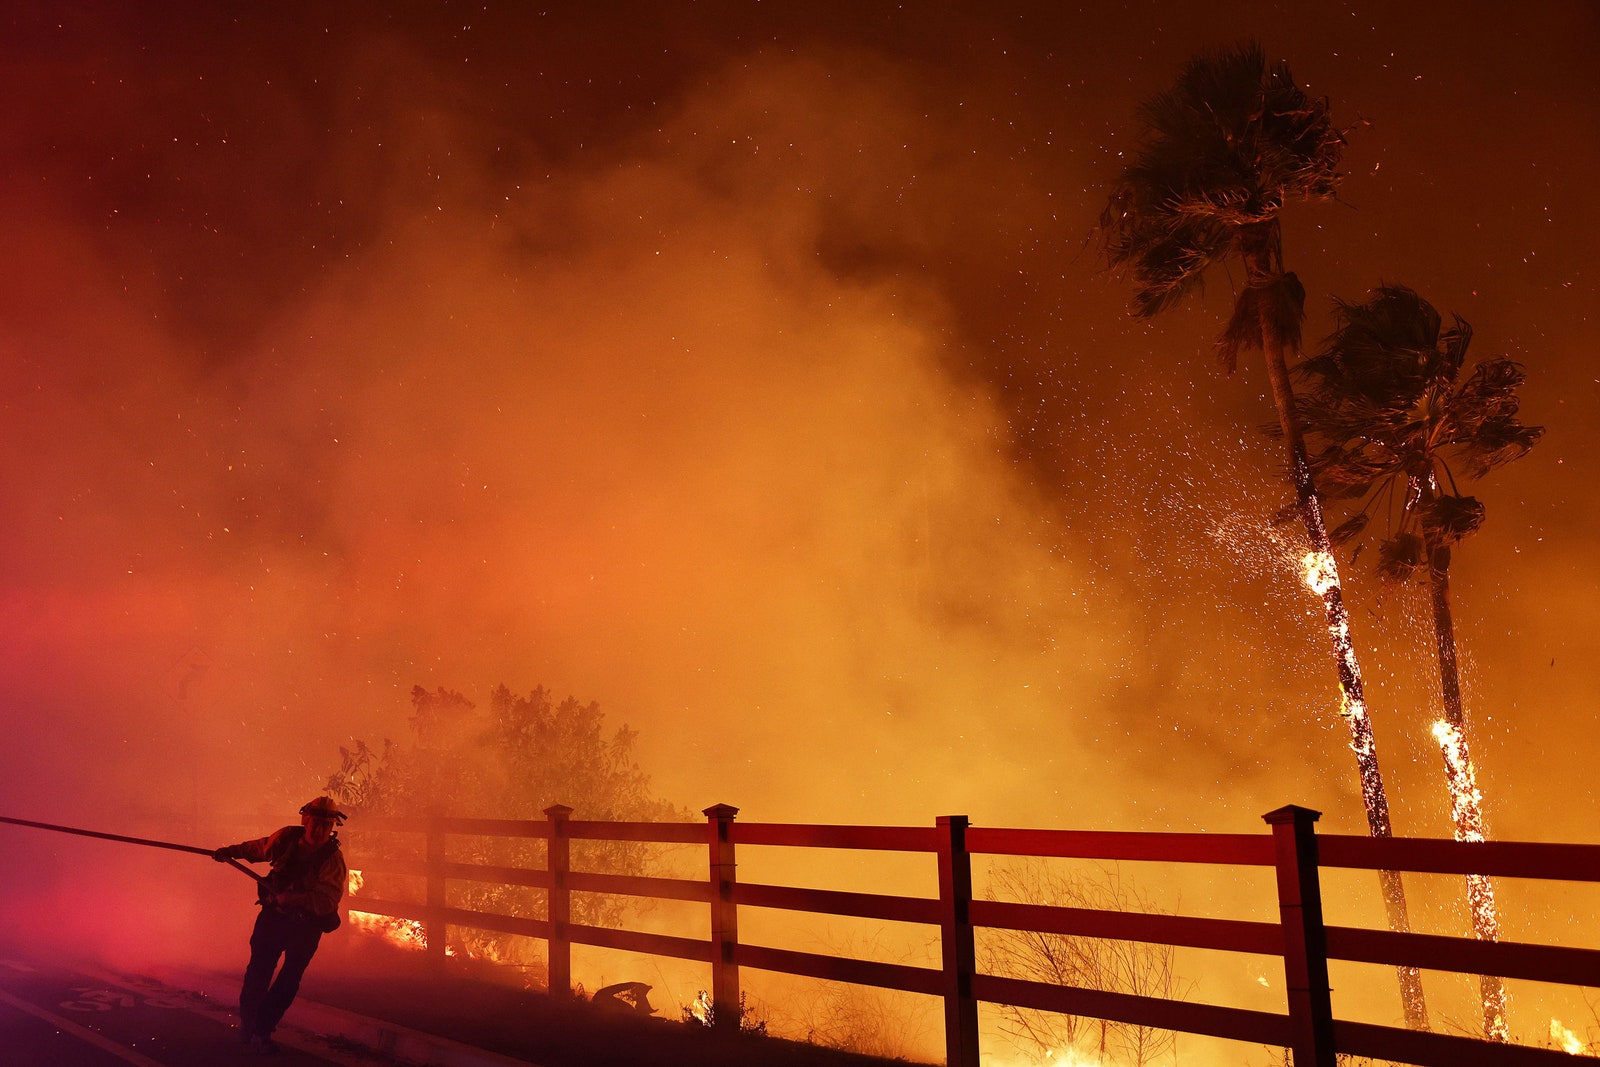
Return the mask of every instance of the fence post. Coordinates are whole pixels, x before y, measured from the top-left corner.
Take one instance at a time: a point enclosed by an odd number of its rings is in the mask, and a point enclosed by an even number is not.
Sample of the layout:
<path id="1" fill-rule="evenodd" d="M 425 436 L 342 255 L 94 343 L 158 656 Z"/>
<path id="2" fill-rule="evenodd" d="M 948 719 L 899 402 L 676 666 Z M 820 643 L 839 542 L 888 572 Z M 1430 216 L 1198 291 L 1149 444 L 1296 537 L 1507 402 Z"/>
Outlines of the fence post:
<path id="1" fill-rule="evenodd" d="M 569 874 L 571 869 L 568 820 L 574 809 L 568 806 L 557 804 L 543 809 L 550 824 L 547 848 L 547 869 L 550 876 L 550 884 L 547 893 L 547 919 L 549 923 L 547 992 L 553 996 L 568 997 L 571 993 L 571 957 L 569 936 L 570 906 Z"/>
<path id="2" fill-rule="evenodd" d="M 429 964 L 441 968 L 446 958 L 447 936 L 447 925 L 441 913 L 447 902 L 445 869 L 446 857 L 443 819 L 438 813 L 431 813 L 427 819 L 426 842 L 426 902 L 429 914 L 424 926 Z"/>
<path id="3" fill-rule="evenodd" d="M 936 819 L 939 830 L 937 851 L 941 913 L 941 942 L 944 979 L 943 987 L 947 1062 L 948 1067 L 977 1067 L 979 1060 L 977 1005 L 972 989 L 976 967 L 974 934 L 970 919 L 972 892 L 971 861 L 966 845 L 966 832 L 969 822 L 967 816 L 941 816 Z"/>
<path id="4" fill-rule="evenodd" d="M 1272 826 L 1276 851 L 1276 870 L 1281 922 L 1284 938 L 1284 962 L 1291 1045 L 1295 1067 L 1335 1067 L 1336 1055 L 1321 897 L 1315 824 L 1321 813 L 1291 804 L 1262 816 Z"/>
<path id="5" fill-rule="evenodd" d="M 714 1030 L 725 1033 L 738 1033 L 740 1021 L 740 978 L 737 960 L 737 912 L 734 900 L 736 880 L 735 848 L 731 834 L 733 821 L 739 809 L 724 803 L 702 810 L 708 818 L 711 908 L 712 1016 Z"/>

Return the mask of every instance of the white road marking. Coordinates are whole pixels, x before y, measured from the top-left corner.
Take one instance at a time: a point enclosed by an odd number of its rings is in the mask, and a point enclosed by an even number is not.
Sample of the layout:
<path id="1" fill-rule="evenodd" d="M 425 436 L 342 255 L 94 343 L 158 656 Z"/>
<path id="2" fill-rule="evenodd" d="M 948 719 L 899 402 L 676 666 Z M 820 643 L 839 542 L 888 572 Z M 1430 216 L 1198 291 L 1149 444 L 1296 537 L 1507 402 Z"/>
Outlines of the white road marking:
<path id="1" fill-rule="evenodd" d="M 237 1037 L 236 1011 L 204 994 L 169 986 L 156 980 L 130 980 L 95 967 L 84 967 L 83 973 L 111 987 L 125 990 L 141 997 L 145 1005 L 182 1010 L 213 1021 L 228 1029 Z M 401 1061 L 383 1056 L 381 1052 L 333 1047 L 326 1036 L 289 1025 L 280 1027 L 272 1036 L 276 1043 L 343 1067 L 389 1067 Z M 535 1067 L 535 1065 L 514 1065 L 514 1067 Z"/>
<path id="2" fill-rule="evenodd" d="M 67 1019 L 15 997 L 0 989 L 0 1002 L 32 1015 L 71 1035 L 115 1056 L 136 1067 L 166 1067 L 161 1063 L 116 1043 L 96 1032 L 83 1027 Z"/>

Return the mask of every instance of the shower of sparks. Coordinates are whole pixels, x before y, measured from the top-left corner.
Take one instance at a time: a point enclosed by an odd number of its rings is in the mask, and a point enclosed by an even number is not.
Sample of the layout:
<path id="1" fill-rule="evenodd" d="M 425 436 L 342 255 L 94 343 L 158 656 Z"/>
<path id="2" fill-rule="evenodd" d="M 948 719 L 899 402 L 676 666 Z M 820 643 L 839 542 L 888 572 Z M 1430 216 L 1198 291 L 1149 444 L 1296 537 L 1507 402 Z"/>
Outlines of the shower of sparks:
<path id="1" fill-rule="evenodd" d="M 1440 745 L 1445 764 L 1455 838 L 1459 841 L 1484 841 L 1486 837 L 1482 812 L 1482 795 L 1476 786 L 1475 772 L 1463 733 L 1446 720 L 1438 720 L 1432 727 L 1433 735 Z M 1479 940 L 1497 941 L 1500 933 L 1492 881 L 1484 875 L 1467 875 L 1468 902 L 1475 934 Z M 1498 976 L 1483 975 L 1480 981 L 1486 1035 L 1495 1040 L 1509 1041 L 1504 984 Z"/>
<path id="2" fill-rule="evenodd" d="M 1464 574 L 1491 610 L 1474 633 L 1486 709 L 1525 710 L 1534 730 L 1475 714 L 1470 731 L 1497 837 L 1595 841 L 1591 707 L 1597 667 L 1588 539 L 1600 509 L 1580 473 L 1600 447 L 1592 343 L 1600 275 L 1591 269 L 1600 79 L 1584 78 L 1597 33 L 1590 4 L 1485 5 L 1468 21 L 1442 0 L 1350 10 L 1340 5 L 1115 5 L 643 5 L 545 15 L 538 5 L 478 5 L 465 35 L 451 5 L 333 6 L 314 21 L 275 6 L 89 3 L 17 5 L 1 40 L 8 310 L 0 319 L 10 387 L 0 463 L 10 494 L 0 582 L 8 736 L 0 788 L 44 809 L 253 812 L 299 771 L 319 782 L 337 745 L 404 732 L 408 690 L 499 683 L 595 694 L 634 730 L 661 794 L 692 809 L 723 799 L 777 819 L 920 821 L 932 807 L 997 824 L 1130 830 L 1259 828 L 1253 814 L 1297 800 L 1358 823 L 1340 742 L 1361 762 L 1414 754 L 1424 772 L 1389 781 L 1397 834 L 1443 835 L 1423 662 L 1378 593 L 1355 573 L 1343 591 L 1372 702 L 1332 693 L 1297 522 L 1274 522 L 1283 456 L 1260 434 L 1261 368 L 1223 390 L 1192 356 L 1233 294 L 1222 284 L 1181 319 L 1132 325 L 1085 241 L 1130 145 L 1136 102 L 1232 25 L 1308 72 L 1352 130 L 1342 196 L 1361 213 L 1326 211 L 1294 241 L 1311 337 L 1324 333 L 1329 302 L 1404 270 L 1531 365 L 1530 416 L 1558 431 L 1504 495 Z M 370 947 L 426 944 L 422 924 L 354 911 L 346 921 Z M 1516 988 L 1533 1039 L 1550 1016 L 1588 1018 L 1534 982 Z M 9 858 L 0 868 L 0 911 L 32 897 L 39 875 Z M 1431 149 L 1463 124 L 1508 167 Z M 1505 939 L 1542 919 L 1516 892 Z M 301 754 L 297 768 L 227 756 L 273 749 Z M 1412 46 L 1445 24 L 1451 48 Z"/>
<path id="3" fill-rule="evenodd" d="M 1348 610 L 1344 604 L 1336 562 L 1329 551 L 1323 550 L 1307 553 L 1302 560 L 1306 585 L 1322 599 L 1335 652 L 1341 689 L 1341 714 L 1350 732 L 1350 749 L 1355 754 L 1371 836 L 1392 837 L 1391 821 L 1376 754 L 1375 740 L 1349 625 Z M 1403 883 L 1397 871 L 1379 871 L 1380 882 L 1390 929 L 1404 934 L 1410 930 Z M 1419 968 L 1404 966 L 1397 968 L 1408 1025 L 1427 1030 L 1427 1015 Z"/>
<path id="4" fill-rule="evenodd" d="M 1223 551 L 1232 566 L 1249 571 L 1289 577 L 1276 591 L 1285 598 L 1274 606 L 1275 610 L 1284 610 L 1300 602 L 1296 585 L 1301 575 L 1305 553 L 1303 539 L 1243 507 L 1218 514 L 1215 505 L 1208 507 L 1196 505 L 1194 509 L 1202 512 L 1210 549 Z M 1187 515 L 1176 515 L 1180 519 L 1187 519 Z"/>
<path id="5" fill-rule="evenodd" d="M 1290 527 L 1254 519 L 1242 511 L 1208 516 L 1208 530 L 1213 541 L 1231 553 L 1241 564 L 1273 570 L 1281 567 L 1319 598 L 1337 662 L 1339 678 L 1337 710 L 1348 731 L 1349 747 L 1355 757 L 1371 835 L 1385 838 L 1393 834 L 1377 756 L 1375 737 L 1342 591 L 1337 563 L 1331 551 L 1306 551 L 1304 540 L 1290 533 Z M 1403 882 L 1397 872 L 1378 872 L 1390 929 L 1406 933 L 1410 927 Z M 1426 1029 L 1426 1005 L 1419 969 L 1400 966 L 1398 973 L 1408 1023 Z"/>

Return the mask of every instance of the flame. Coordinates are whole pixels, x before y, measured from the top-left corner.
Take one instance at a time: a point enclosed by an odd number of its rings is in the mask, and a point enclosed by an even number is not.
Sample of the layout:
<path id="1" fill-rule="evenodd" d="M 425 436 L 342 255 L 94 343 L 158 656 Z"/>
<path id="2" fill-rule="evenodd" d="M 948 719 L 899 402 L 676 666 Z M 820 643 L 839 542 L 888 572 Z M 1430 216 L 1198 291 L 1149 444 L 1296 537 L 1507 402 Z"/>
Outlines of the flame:
<path id="1" fill-rule="evenodd" d="M 347 916 L 348 924 L 355 930 L 381 937 L 398 947 L 410 950 L 425 950 L 428 946 L 426 925 L 423 921 L 349 909 Z M 449 944 L 445 949 L 445 956 L 452 957 L 464 954 L 467 958 L 501 964 L 514 962 L 511 956 L 499 950 L 492 940 L 470 938 L 462 945 Z M 347 892 L 354 895 L 365 885 L 363 871 L 352 869 L 348 871 Z"/>
<path id="2" fill-rule="evenodd" d="M 422 950 L 428 946 L 424 925 L 419 921 L 400 918 L 355 910 L 349 910 L 346 917 L 351 928 L 370 934 L 381 936 L 398 947 L 413 950 Z M 354 894 L 360 891 L 365 882 L 363 871 L 350 868 L 347 879 L 347 893 Z"/>
<path id="3" fill-rule="evenodd" d="M 1586 1053 L 1586 1045 L 1572 1030 L 1567 1027 L 1558 1019 L 1552 1018 L 1549 1025 L 1550 1040 L 1569 1054 L 1580 1055 Z"/>
<path id="4" fill-rule="evenodd" d="M 1447 720 L 1440 719 L 1433 724 L 1432 733 L 1439 745 L 1446 765 L 1446 781 L 1450 797 L 1455 839 L 1459 841 L 1486 841 L 1482 809 L 1482 795 L 1475 784 L 1475 770 L 1467 750 L 1467 742 L 1461 730 Z M 1498 941 L 1500 932 L 1493 886 L 1488 876 L 1467 875 L 1468 906 L 1472 916 L 1474 933 L 1480 940 Z M 1506 1014 L 1506 998 L 1503 982 L 1490 976 L 1480 980 L 1488 1036 L 1499 1041 L 1509 1041 L 1509 1027 Z"/>
<path id="5" fill-rule="evenodd" d="M 1303 577 L 1308 587 L 1322 599 L 1338 669 L 1341 700 L 1340 711 L 1350 733 L 1349 747 L 1356 757 L 1369 824 L 1374 836 L 1387 836 L 1390 832 L 1387 800 L 1376 755 L 1375 739 L 1364 695 L 1364 689 L 1351 635 L 1348 610 L 1343 603 L 1336 561 L 1329 551 L 1311 551 L 1302 555 Z M 1418 968 L 1403 965 L 1398 970 L 1407 1020 L 1426 1030 L 1427 1015 Z M 1392 929 L 1405 932 L 1409 927 L 1402 885 L 1397 874 L 1386 873 L 1381 876 Z M 1309 509 L 1308 528 L 1320 523 L 1318 499 L 1312 494 L 1303 502 Z"/>
<path id="6" fill-rule="evenodd" d="M 1336 563 L 1331 553 L 1323 552 L 1307 552 L 1302 559 L 1304 579 L 1308 587 L 1319 596 L 1324 596 L 1327 591 L 1340 583 Z"/>
<path id="7" fill-rule="evenodd" d="M 1444 756 L 1452 806 L 1452 816 L 1456 829 L 1456 839 L 1464 841 L 1485 841 L 1481 815 L 1482 795 L 1475 785 L 1475 769 L 1466 751 L 1466 743 L 1461 731 L 1443 719 L 1433 723 L 1432 732 Z"/>
<path id="8" fill-rule="evenodd" d="M 1041 1062 L 1049 1067 L 1110 1067 L 1110 1062 L 1090 1053 L 1085 1053 L 1069 1047 L 1065 1049 L 1044 1049 L 1040 1056 L 1028 1055 L 1020 1058 L 1001 1055 L 992 1056 L 986 1052 L 982 1062 L 988 1067 L 1034 1067 Z"/>
<path id="9" fill-rule="evenodd" d="M 410 950 L 424 950 L 428 946 L 424 925 L 419 921 L 357 911 L 349 911 L 346 916 L 352 928 L 370 934 L 381 936 L 396 946 Z M 447 954 L 453 954 L 447 948 Z"/>

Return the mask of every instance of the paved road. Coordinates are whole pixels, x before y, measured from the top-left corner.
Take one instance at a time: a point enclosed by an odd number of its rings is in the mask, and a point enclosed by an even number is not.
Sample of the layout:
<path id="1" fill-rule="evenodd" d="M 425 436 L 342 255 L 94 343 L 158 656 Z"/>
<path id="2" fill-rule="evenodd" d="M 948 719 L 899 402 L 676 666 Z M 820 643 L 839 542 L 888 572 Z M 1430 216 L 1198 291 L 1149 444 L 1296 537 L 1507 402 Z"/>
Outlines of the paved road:
<path id="1" fill-rule="evenodd" d="M 50 949 L 9 942 L 0 922 L 0 1067 L 398 1067 L 420 1063 L 440 1067 L 908 1067 L 903 1063 L 755 1035 L 718 1036 L 671 1020 L 553 1000 L 537 993 L 411 965 L 342 973 L 338 953 L 330 953 L 290 1010 L 276 1036 L 281 1052 L 272 1058 L 256 1055 L 239 1044 L 232 1005 L 238 988 L 235 976 L 165 970 L 154 962 L 148 974 L 109 973 L 96 964 L 54 961 Z"/>
<path id="2" fill-rule="evenodd" d="M 257 1055 L 241 1046 L 230 1008 L 202 995 L 168 988 L 147 979 L 110 974 L 92 967 L 52 964 L 12 951 L 0 954 L 0 1059 L 6 1067 L 222 1067 L 233 1064 L 272 1064 L 287 1067 L 379 1067 L 399 1062 L 335 1043 L 306 1031 L 279 1029 L 280 1054 L 269 1058 Z"/>

